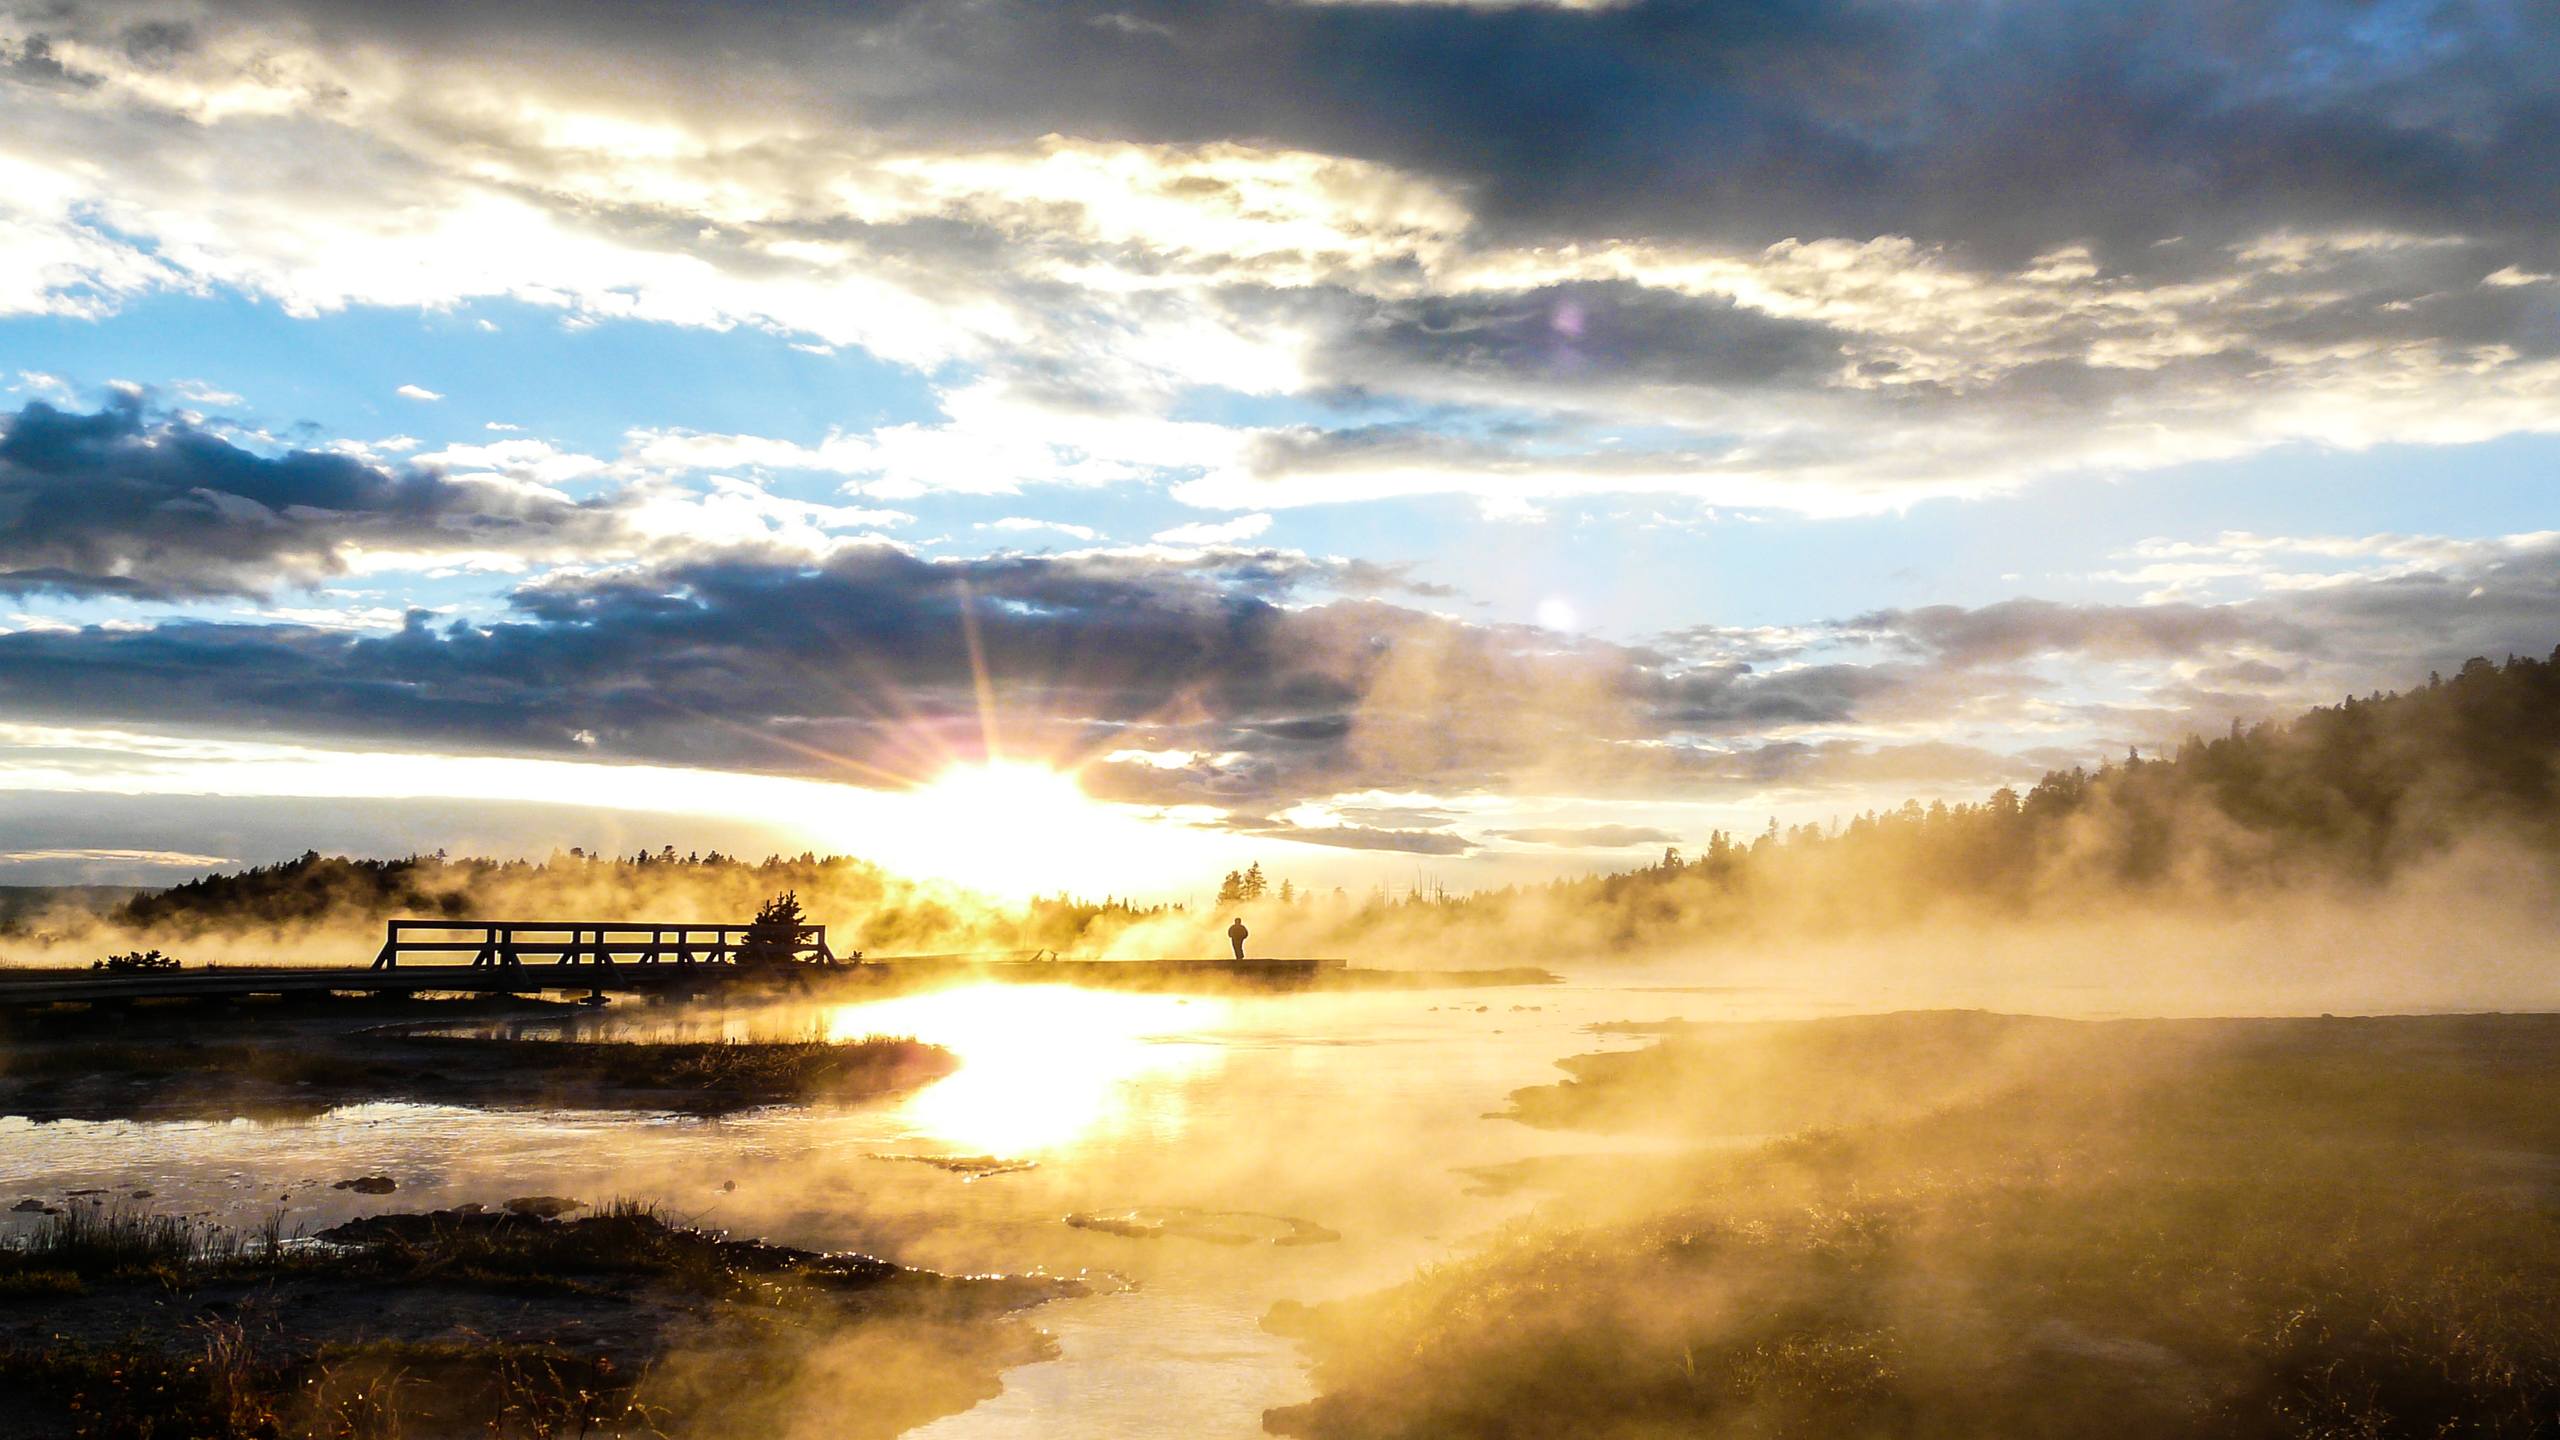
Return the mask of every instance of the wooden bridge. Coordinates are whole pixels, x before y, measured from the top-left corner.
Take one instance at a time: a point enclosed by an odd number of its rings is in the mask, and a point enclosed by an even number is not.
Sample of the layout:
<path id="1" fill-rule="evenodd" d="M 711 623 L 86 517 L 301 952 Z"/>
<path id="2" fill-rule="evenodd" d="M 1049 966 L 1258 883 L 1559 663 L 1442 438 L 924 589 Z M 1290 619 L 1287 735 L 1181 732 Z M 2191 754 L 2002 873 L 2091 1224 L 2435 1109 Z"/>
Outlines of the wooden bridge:
<path id="1" fill-rule="evenodd" d="M 547 958 L 554 966 L 604 968 L 618 964 L 655 965 L 736 964 L 750 948 L 750 925 L 565 922 L 389 920 L 385 942 L 371 964 L 374 970 L 397 969 L 403 957 L 446 957 L 470 954 L 468 968 L 521 969 L 528 957 Z M 762 958 L 779 962 L 833 966 L 839 962 L 828 945 L 824 925 L 798 925 L 788 944 L 774 944 Z"/>

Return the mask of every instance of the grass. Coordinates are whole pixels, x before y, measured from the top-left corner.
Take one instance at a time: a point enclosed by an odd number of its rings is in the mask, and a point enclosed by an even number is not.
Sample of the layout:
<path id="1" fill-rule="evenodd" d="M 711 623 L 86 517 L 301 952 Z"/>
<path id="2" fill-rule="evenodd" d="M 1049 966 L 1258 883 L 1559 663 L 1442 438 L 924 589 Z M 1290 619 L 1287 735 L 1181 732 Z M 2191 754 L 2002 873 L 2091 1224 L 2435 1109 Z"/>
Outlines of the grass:
<path id="1" fill-rule="evenodd" d="M 192 1353 L 172 1355 L 144 1346 L 0 1345 L 0 1378 L 18 1415 L 59 1414 L 62 1426 L 41 1433 L 137 1440 L 397 1440 L 413 1436 L 463 1434 L 540 1440 L 589 1435 L 661 1435 L 658 1412 L 631 1396 L 631 1384 L 610 1362 L 546 1347 L 482 1342 L 411 1343 L 385 1342 L 328 1346 L 309 1356 L 275 1359 L 237 1324 L 201 1320 L 191 1325 Z"/>
<path id="2" fill-rule="evenodd" d="M 673 1222 L 654 1205 L 620 1198 L 579 1219 L 549 1219 L 479 1208 L 360 1217 L 319 1233 L 319 1247 L 288 1248 L 277 1216 L 256 1232 L 239 1232 L 182 1217 L 79 1204 L 49 1217 L 15 1246 L 0 1247 L 0 1278 L 43 1277 L 26 1295 L 117 1280 L 149 1280 L 177 1288 L 246 1275 L 321 1274 L 356 1277 L 388 1286 L 449 1282 L 601 1293 L 600 1280 L 647 1284 L 706 1299 L 798 1303 L 820 1292 L 843 1293 L 925 1274 L 860 1255 L 829 1255 L 726 1237 Z"/>
<path id="3" fill-rule="evenodd" d="M 753 1301 L 765 1305 L 806 1305 L 828 1293 L 844 1293 L 920 1273 L 860 1255 L 831 1256 L 758 1242 L 734 1240 L 672 1222 L 653 1205 L 617 1199 L 583 1218 L 547 1220 L 504 1212 L 456 1211 L 368 1216 L 325 1230 L 318 1238 L 357 1251 L 351 1262 L 387 1281 L 410 1284 L 442 1280 L 514 1288 L 596 1292 L 601 1282 L 644 1283 L 704 1299 Z"/>
<path id="4" fill-rule="evenodd" d="M 1866 1122 L 1805 1132 L 1735 1157 L 1600 1171 L 1479 1255 L 1372 1298 L 1273 1316 L 1309 1343 L 1323 1396 L 1270 1417 L 1281 1432 L 1314 1437 L 1989 1436 L 2331 1437 L 2551 1435 L 2560 1423 L 2560 1124 L 2547 1100 L 2560 1073 L 2560 1031 L 2545 1022 L 2412 1021 L 2079 1027 L 2068 1034 L 2076 1064 L 2016 1070 L 2018 1031 L 1984 1018 L 1907 1017 L 1848 1027 L 1878 1042 Z M 1700 1102 L 1729 1088 L 1714 1072 L 1720 1047 L 1772 1086 L 1798 1080 L 1810 1109 L 1834 1110 L 1859 1075 L 1854 1052 L 1811 1044 L 1832 1068 L 1819 1074 L 1766 1063 L 1768 1037 L 1720 1033 L 1665 1042 L 1688 1051 L 1612 1068 L 1581 1101 L 1622 1129 L 1649 1103 L 1662 1129 L 1696 1130 Z M 1958 1050 L 1916 1095 L 1905 1060 L 1960 1038 Z"/>
<path id="5" fill-rule="evenodd" d="M 695 1230 L 638 1201 L 618 1200 L 575 1220 L 474 1209 L 368 1216 L 321 1233 L 313 1245 L 286 1245 L 273 1223 L 253 1235 L 230 1234 L 180 1219 L 84 1206 L 54 1217 L 0 1257 L 0 1277 L 60 1277 L 61 1291 L 0 1290 L 0 1300 L 43 1305 L 44 1343 L 0 1342 L 0 1433 L 345 1440 L 462 1434 L 517 1437 L 734 1432 L 812 1401 L 774 1388 L 808 1384 L 861 1403 L 845 1420 L 846 1434 L 884 1436 L 992 1394 L 999 1369 L 1047 1353 L 1012 1311 L 1081 1287 L 1033 1278 L 949 1278 L 858 1255 L 824 1254 Z M 366 1337 L 373 1316 L 391 1309 L 439 1315 L 440 1337 Z M 482 1324 L 530 1314 L 581 1320 L 582 1344 L 558 1343 L 546 1320 L 527 1335 L 481 1334 Z M 280 1315 L 304 1325 L 323 1313 L 355 1317 L 335 1339 L 316 1344 L 272 1323 Z M 106 1341 L 77 1323 L 83 1306 L 138 1319 L 126 1338 Z M 190 1297 L 246 1295 L 233 1310 L 200 1309 Z M 892 1367 L 876 1374 L 858 1356 Z"/>
<path id="6" fill-rule="evenodd" d="M 281 1215 L 270 1218 L 259 1231 L 246 1233 L 185 1218 L 114 1207 L 75 1204 L 51 1216 L 14 1246 L 0 1247 L 0 1294 L 76 1293 L 89 1282 L 135 1276 L 171 1277 L 233 1271 L 248 1267 L 273 1268 L 285 1260 Z"/>

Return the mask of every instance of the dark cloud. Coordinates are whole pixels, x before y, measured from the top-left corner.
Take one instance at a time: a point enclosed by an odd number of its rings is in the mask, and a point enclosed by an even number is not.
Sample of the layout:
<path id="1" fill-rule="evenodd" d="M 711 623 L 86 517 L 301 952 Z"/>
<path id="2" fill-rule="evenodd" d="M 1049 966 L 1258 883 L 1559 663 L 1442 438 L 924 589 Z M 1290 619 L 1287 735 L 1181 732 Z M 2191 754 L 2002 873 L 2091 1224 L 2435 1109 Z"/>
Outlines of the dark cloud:
<path id="1" fill-rule="evenodd" d="M 1754 789 L 1777 785 L 1809 789 L 1833 788 L 1864 789 L 1881 786 L 1976 789 L 2008 780 L 2032 778 L 2042 767 L 1980 747 L 1939 741 L 1881 744 L 1850 740 L 1804 741 L 1785 740 L 1736 748 L 1712 767 L 1722 779 Z"/>
<path id="2" fill-rule="evenodd" d="M 129 395 L 92 414 L 70 413 L 37 401 L 0 420 L 0 591 L 169 598 L 261 594 L 342 574 L 349 546 L 440 552 L 558 548 L 603 542 L 616 528 L 610 502 L 579 503 L 494 482 L 460 481 L 421 467 L 387 468 L 341 453 L 299 450 L 272 457 L 251 452 L 179 418 L 153 418 Z"/>
<path id="3" fill-rule="evenodd" d="M 2079 605 L 2021 598 L 1978 608 L 1939 606 L 1871 612 L 1840 623 L 1835 629 L 1848 636 L 1879 639 L 1945 664 L 1967 666 L 2009 663 L 2062 651 L 2104 660 L 2158 660 L 2217 654 L 2239 643 L 2260 643 L 2301 650 L 2315 644 L 2314 632 L 2263 607 L 2182 604 L 2130 605 Z"/>
<path id="4" fill-rule="evenodd" d="M 1618 385 L 1739 388 L 1816 383 L 1840 366 L 1846 337 L 1824 325 L 1777 317 L 1721 299 L 1699 298 L 1622 282 L 1562 284 L 1519 293 L 1439 296 L 1387 303 L 1337 331 L 1332 355 L 1319 363 L 1345 379 L 1519 382 L 1559 388 Z"/>
<path id="5" fill-rule="evenodd" d="M 1347 806 L 1335 807 L 1333 814 L 1346 823 L 1384 829 L 1439 829 L 1454 824 L 1463 817 L 1455 812 L 1439 809 L 1405 806 Z"/>
<path id="6" fill-rule="evenodd" d="M 1793 236 L 1906 234 L 2020 258 L 2065 239 L 2092 239 L 2120 263 L 2175 266 L 2153 242 L 2180 235 L 2199 245 L 2281 229 L 2376 226 L 2539 237 L 2556 218 L 2546 139 L 2560 124 L 2560 18 L 2546 5 L 2489 1 L 2381 8 L 2359 0 L 2077 0 L 2066 3 L 1652 0 L 1588 11 L 1512 6 L 1269 3 L 1206 7 L 1170 0 L 907 3 L 766 12 L 742 26 L 732 8 L 708 4 L 388 7 L 310 0 L 268 7 L 313 25 L 325 44 L 378 45 L 550 75 L 605 50 L 627 84 L 709 105 L 741 94 L 936 143 L 1020 142 L 1048 134 L 1170 142 L 1249 139 L 1389 162 L 1464 185 L 1495 225 L 1539 238 L 1676 234 L 1758 245 Z"/>
<path id="7" fill-rule="evenodd" d="M 1618 825 L 1599 825 L 1583 827 L 1549 827 L 1488 831 L 1489 836 L 1521 843 L 1572 848 L 1627 848 L 1642 845 L 1677 843 L 1679 837 L 1671 832 L 1649 827 Z"/>
<path id="8" fill-rule="evenodd" d="M 1243 834 L 1298 843 L 1366 851 L 1386 851 L 1429 855 L 1460 856 L 1470 853 L 1475 846 L 1465 837 L 1443 831 L 1400 831 L 1351 826 L 1316 827 L 1310 826 L 1229 826 Z"/>
<path id="9" fill-rule="evenodd" d="M 1084 761 L 1125 749 L 1193 754 L 1185 765 L 1096 761 L 1088 783 L 1111 798 L 1270 810 L 1299 799 L 1387 785 L 1482 791 L 1537 773 L 1565 780 L 1660 769 L 1664 736 L 1845 716 L 1890 679 L 1816 667 L 1757 676 L 1739 668 L 1683 674 L 1651 651 L 1560 639 L 1530 627 L 1477 626 L 1367 598 L 1310 603 L 1297 592 L 1326 581 L 1326 566 L 1277 556 L 1000 556 L 934 563 L 885 547 L 858 547 L 815 565 L 741 556 L 545 578 L 515 592 L 513 615 L 494 623 L 436 623 L 422 613 L 388 635 L 204 622 L 0 635 L 0 708 L 28 718 L 135 721 L 188 728 L 789 771 L 876 783 L 927 775 L 981 745 L 980 663 L 1006 750 Z"/>
<path id="10" fill-rule="evenodd" d="M 1788 726 L 1839 723 L 1859 714 L 1866 704 L 1907 684 L 1908 673 L 1891 665 L 1819 664 L 1759 673 L 1737 664 L 1666 678 L 1659 687 L 1666 720 L 1681 730 L 1712 735 L 1747 733 Z"/>

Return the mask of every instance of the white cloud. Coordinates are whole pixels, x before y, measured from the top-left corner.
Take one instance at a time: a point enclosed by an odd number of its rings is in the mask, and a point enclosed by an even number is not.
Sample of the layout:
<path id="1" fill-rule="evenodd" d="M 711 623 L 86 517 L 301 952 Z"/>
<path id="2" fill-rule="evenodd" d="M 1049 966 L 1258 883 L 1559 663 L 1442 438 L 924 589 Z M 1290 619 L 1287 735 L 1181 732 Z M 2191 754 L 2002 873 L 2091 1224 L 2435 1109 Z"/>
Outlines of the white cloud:
<path id="1" fill-rule="evenodd" d="M 233 864 L 231 857 L 180 851 L 107 848 L 56 848 L 0 851 L 0 864 L 36 864 L 67 861 L 121 863 L 150 866 L 208 868 Z"/>
<path id="2" fill-rule="evenodd" d="M 425 402 L 440 401 L 446 397 L 441 393 L 412 383 L 404 383 L 398 387 L 395 393 L 413 400 Z"/>
<path id="3" fill-rule="evenodd" d="M 562 450 L 539 438 L 500 440 L 482 445 L 455 445 L 414 456 L 415 463 L 460 475 L 496 476 L 525 485 L 548 489 L 570 481 L 600 474 L 608 469 L 608 462 L 593 456 Z"/>
<path id="4" fill-rule="evenodd" d="M 1240 544 L 1259 536 L 1270 528 L 1273 517 L 1267 513 L 1246 515 L 1225 522 L 1206 522 L 1180 526 L 1158 532 L 1152 537 L 1156 542 L 1172 545 L 1207 547 Z"/>
<path id="5" fill-rule="evenodd" d="M 2560 557 L 2560 531 L 2539 531 L 2473 538 L 2385 533 L 2356 536 L 2320 535 L 2285 536 L 2226 530 L 2207 542 L 2151 537 L 2120 553 L 2141 564 L 2092 574 L 2093 580 L 2150 587 L 2142 597 L 2146 604 L 2201 599 L 2226 589 L 2239 593 L 2297 592 L 2420 576 L 2475 573 L 2513 562 L 2543 564 Z"/>
<path id="6" fill-rule="evenodd" d="M 186 379 L 172 382 L 171 391 L 180 398 L 198 404 L 235 406 L 245 403 L 242 395 L 218 388 L 202 380 Z"/>
<path id="7" fill-rule="evenodd" d="M 33 371 L 18 371 L 16 384 L 10 389 L 34 394 L 58 403 L 69 404 L 76 399 L 75 393 L 70 385 L 61 378 L 50 373 Z"/>
<path id="8" fill-rule="evenodd" d="M 1024 517 L 1005 517 L 995 521 L 982 523 L 978 528 L 1014 533 L 1046 532 L 1059 534 L 1082 542 L 1092 542 L 1100 539 L 1100 533 L 1093 528 L 1077 524 Z"/>

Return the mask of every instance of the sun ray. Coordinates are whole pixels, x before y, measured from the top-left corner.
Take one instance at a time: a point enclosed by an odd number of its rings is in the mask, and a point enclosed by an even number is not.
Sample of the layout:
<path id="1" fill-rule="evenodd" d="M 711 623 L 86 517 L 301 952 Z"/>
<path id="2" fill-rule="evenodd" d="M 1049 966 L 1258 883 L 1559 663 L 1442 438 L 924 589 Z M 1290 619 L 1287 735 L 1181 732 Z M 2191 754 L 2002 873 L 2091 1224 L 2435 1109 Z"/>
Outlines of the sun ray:
<path id="1" fill-rule="evenodd" d="M 970 663 L 980 718 L 985 758 L 990 765 L 999 759 L 1000 753 L 994 692 L 975 615 L 973 592 L 964 579 L 957 582 L 959 618 Z"/>

